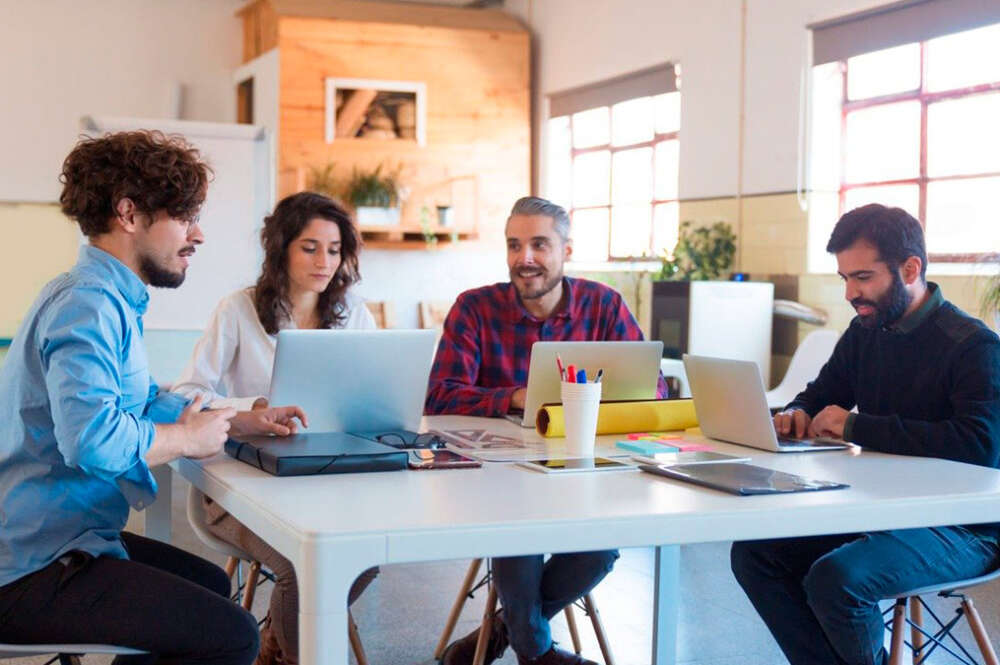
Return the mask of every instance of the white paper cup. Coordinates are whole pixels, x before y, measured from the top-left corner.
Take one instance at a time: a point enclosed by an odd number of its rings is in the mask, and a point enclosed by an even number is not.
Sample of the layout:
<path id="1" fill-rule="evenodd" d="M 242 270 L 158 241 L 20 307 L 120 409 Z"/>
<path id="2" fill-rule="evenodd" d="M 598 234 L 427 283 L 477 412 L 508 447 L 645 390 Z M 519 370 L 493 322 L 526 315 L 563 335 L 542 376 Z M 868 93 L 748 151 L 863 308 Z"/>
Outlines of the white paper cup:
<path id="1" fill-rule="evenodd" d="M 597 421 L 601 395 L 601 383 L 573 383 L 561 382 L 561 396 L 564 414 L 566 441 L 566 453 L 568 457 L 592 458 L 594 454 Z"/>

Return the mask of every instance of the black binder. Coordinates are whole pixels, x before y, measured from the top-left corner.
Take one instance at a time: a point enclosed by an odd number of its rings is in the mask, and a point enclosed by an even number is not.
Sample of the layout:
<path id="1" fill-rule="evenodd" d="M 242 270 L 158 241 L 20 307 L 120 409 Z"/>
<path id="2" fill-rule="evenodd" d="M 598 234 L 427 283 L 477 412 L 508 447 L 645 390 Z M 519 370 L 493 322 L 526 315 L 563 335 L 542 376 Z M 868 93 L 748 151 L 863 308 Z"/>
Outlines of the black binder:
<path id="1" fill-rule="evenodd" d="M 323 433 L 301 433 L 286 437 L 260 436 L 249 436 L 228 439 L 224 450 L 231 456 L 273 475 L 286 476 L 387 471 L 407 469 L 408 452 L 346 433 L 327 432 Z"/>

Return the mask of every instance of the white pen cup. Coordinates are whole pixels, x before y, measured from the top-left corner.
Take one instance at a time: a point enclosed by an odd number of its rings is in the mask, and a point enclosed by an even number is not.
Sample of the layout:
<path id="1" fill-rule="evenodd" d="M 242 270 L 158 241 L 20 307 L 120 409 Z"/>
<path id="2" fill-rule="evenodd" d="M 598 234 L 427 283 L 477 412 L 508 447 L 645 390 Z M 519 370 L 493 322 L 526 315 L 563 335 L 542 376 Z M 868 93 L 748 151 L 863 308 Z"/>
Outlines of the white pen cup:
<path id="1" fill-rule="evenodd" d="M 561 397 L 563 409 L 567 457 L 593 458 L 594 454 L 596 431 L 601 395 L 602 383 L 575 383 L 561 382 Z"/>

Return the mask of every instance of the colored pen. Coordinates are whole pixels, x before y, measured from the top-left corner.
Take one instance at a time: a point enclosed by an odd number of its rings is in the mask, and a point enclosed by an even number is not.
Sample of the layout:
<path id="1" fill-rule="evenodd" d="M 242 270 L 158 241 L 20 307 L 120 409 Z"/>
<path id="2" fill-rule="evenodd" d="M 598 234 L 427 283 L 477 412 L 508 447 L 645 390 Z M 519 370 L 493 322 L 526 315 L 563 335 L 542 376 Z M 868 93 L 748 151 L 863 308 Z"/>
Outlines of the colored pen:
<path id="1" fill-rule="evenodd" d="M 587 379 L 585 369 L 580 369 L 577 373 L 576 382 L 583 384 L 587 383 Z"/>
<path id="2" fill-rule="evenodd" d="M 603 376 L 603 368 L 602 368 L 600 369 L 599 369 L 594 379 L 594 383 L 600 383 Z"/>
<path id="3" fill-rule="evenodd" d="M 567 374 L 566 381 L 570 383 L 576 383 L 576 370 L 574 365 L 571 364 L 567 366 L 566 371 Z"/>
<path id="4" fill-rule="evenodd" d="M 557 353 L 556 358 L 557 367 L 559 371 L 560 379 L 563 380 L 565 379 L 565 370 L 560 356 Z"/>

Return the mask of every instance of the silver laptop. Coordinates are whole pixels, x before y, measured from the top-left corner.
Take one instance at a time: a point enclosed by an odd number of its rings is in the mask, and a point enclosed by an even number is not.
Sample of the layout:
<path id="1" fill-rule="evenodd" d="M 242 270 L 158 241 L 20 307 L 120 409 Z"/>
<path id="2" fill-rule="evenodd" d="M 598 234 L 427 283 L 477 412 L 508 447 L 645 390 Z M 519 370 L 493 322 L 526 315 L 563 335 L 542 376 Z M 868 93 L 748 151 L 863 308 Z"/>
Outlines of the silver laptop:
<path id="1" fill-rule="evenodd" d="M 537 411 L 542 404 L 561 402 L 560 380 L 556 357 L 560 357 L 565 368 L 571 365 L 586 371 L 588 381 L 592 381 L 596 373 L 603 368 L 601 400 L 655 399 L 656 395 L 662 349 L 662 341 L 565 341 L 561 342 L 535 342 L 531 349 L 524 413 L 507 415 L 509 419 L 526 427 L 534 427 Z"/>
<path id="2" fill-rule="evenodd" d="M 357 432 L 402 429 L 417 431 L 422 415 L 436 338 L 435 330 L 283 330 L 278 333 L 269 401 L 273 406 L 296 405 L 304 410 L 309 422 L 308 432 Z"/>
<path id="3" fill-rule="evenodd" d="M 684 354 L 683 358 L 685 369 L 690 385 L 700 428 L 706 437 L 774 452 L 800 452 L 845 449 L 849 444 L 830 438 L 802 439 L 779 437 L 776 433 L 767 403 L 764 385 L 759 368 L 755 362 Z"/>

